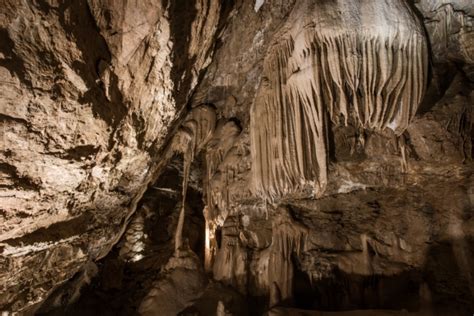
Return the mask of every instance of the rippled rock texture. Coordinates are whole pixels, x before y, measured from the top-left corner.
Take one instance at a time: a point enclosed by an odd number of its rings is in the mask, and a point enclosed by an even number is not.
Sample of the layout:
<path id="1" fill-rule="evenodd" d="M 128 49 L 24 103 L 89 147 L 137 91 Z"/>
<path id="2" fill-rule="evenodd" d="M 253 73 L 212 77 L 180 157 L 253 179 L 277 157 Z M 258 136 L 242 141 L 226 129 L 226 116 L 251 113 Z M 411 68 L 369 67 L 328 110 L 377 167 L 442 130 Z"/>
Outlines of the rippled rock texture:
<path id="1" fill-rule="evenodd" d="M 420 315 L 470 315 L 474 309 L 474 197 L 473 154 L 474 6 L 470 0 L 225 1 L 209 0 L 184 1 L 6 0 L 0 5 L 0 112 L 2 139 L 0 158 L 0 311 L 57 315 L 111 314 L 183 315 L 314 314 L 324 311 L 352 315 L 397 315 L 401 309 Z"/>

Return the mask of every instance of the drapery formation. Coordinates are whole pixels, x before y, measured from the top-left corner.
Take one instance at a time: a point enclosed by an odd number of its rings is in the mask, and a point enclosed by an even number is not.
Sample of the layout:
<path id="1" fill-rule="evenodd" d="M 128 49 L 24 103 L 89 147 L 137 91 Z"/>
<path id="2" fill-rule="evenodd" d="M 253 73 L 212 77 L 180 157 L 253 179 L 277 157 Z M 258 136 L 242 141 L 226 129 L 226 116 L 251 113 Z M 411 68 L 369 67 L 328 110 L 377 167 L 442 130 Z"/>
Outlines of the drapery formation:
<path id="1" fill-rule="evenodd" d="M 277 36 L 265 59 L 262 81 L 251 111 L 251 131 L 254 189 L 256 194 L 270 200 L 296 195 L 317 196 L 324 192 L 327 181 L 327 139 L 328 119 L 337 124 L 352 124 L 360 128 L 379 130 L 390 128 L 398 135 L 402 134 L 415 114 L 423 96 L 426 84 L 428 55 L 426 40 L 421 26 L 404 1 L 386 1 L 362 0 L 349 3 L 341 1 L 328 2 L 320 0 L 305 3 L 296 7 Z"/>

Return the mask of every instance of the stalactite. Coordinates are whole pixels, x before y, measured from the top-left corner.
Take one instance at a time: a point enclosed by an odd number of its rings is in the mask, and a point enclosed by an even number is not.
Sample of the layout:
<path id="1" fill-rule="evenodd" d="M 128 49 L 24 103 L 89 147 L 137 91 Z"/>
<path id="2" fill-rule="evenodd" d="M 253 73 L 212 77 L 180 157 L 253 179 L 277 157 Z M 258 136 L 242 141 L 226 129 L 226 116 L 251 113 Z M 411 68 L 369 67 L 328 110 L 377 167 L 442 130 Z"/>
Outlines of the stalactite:
<path id="1" fill-rule="evenodd" d="M 211 183 L 214 177 L 225 160 L 233 157 L 231 150 L 237 138 L 241 134 L 241 129 L 235 122 L 220 120 L 217 125 L 214 135 L 207 145 L 205 159 L 205 165 L 206 173 L 204 181 L 204 185 L 206 189 L 206 195 L 207 205 L 209 209 L 208 212 L 210 218 L 214 218 L 218 215 L 214 206 L 216 204 L 213 198 Z M 225 191 L 226 187 L 225 184 L 221 184 L 221 189 Z"/>
<path id="2" fill-rule="evenodd" d="M 221 120 L 217 121 L 215 111 L 212 107 L 203 105 L 193 109 L 188 115 L 176 134 L 172 141 L 170 152 L 183 154 L 183 178 L 181 203 L 181 207 L 177 226 L 175 234 L 175 251 L 178 251 L 182 245 L 182 230 L 184 225 L 185 215 L 186 196 L 189 176 L 191 165 L 196 155 L 200 152 L 204 151 L 205 174 L 203 186 L 206 198 L 206 207 L 204 211 L 205 223 L 206 244 L 205 249 L 205 266 L 208 271 L 211 269 L 212 261 L 216 251 L 215 230 L 218 226 L 223 224 L 226 217 L 224 207 L 216 209 L 215 204 L 222 204 L 213 192 L 211 184 L 216 173 L 223 171 L 219 169 L 223 164 L 228 165 L 233 156 L 231 150 L 235 141 L 240 134 L 241 129 L 234 121 Z M 225 196 L 223 199 L 228 200 L 228 189 L 226 183 L 220 183 L 213 186 L 221 188 L 217 191 Z M 223 172 L 226 177 L 227 172 Z"/>
<path id="3" fill-rule="evenodd" d="M 368 275 L 372 274 L 373 272 L 369 250 L 370 245 L 369 244 L 369 237 L 365 234 L 361 234 L 360 239 L 361 239 L 362 251 L 362 260 L 363 264 L 361 268 L 364 270 L 365 274 Z"/>
<path id="4" fill-rule="evenodd" d="M 208 106 L 203 105 L 195 108 L 189 113 L 185 121 L 178 131 L 172 142 L 171 151 L 183 154 L 183 173 L 182 196 L 181 207 L 175 235 L 175 250 L 176 252 L 182 247 L 182 232 L 184 224 L 185 216 L 186 195 L 191 164 L 194 159 L 195 155 L 201 151 L 210 139 L 213 134 L 216 124 L 216 117 L 214 109 Z"/>
<path id="5" fill-rule="evenodd" d="M 323 193 L 327 183 L 327 132 L 329 120 L 336 124 L 354 124 L 358 127 L 380 131 L 390 127 L 398 136 L 404 131 L 415 114 L 425 89 L 427 74 L 427 44 L 421 25 L 404 1 L 382 1 L 366 0 L 355 2 L 318 0 L 305 2 L 293 11 L 267 54 L 264 63 L 263 78 L 251 109 L 251 144 L 253 167 L 253 184 L 255 193 L 266 199 L 273 200 L 294 194 L 319 196 Z"/>
<path id="6" fill-rule="evenodd" d="M 241 226 L 250 225 L 244 220 L 241 224 L 237 216 L 228 216 L 222 231 L 223 237 L 221 246 L 217 253 L 216 260 L 213 266 L 214 278 L 235 288 L 244 294 L 251 294 L 247 292 L 252 290 L 252 295 L 270 295 L 270 306 L 273 306 L 292 297 L 294 270 L 294 257 L 300 257 L 303 251 L 306 251 L 308 232 L 307 228 L 293 220 L 287 208 L 281 207 L 272 210 L 275 214 L 269 234 L 262 232 L 261 240 L 252 245 L 257 247 L 261 250 L 254 253 L 257 257 L 253 258 L 247 247 L 253 246 L 244 242 L 247 238 L 242 238 L 242 231 L 246 229 Z"/>
<path id="7" fill-rule="evenodd" d="M 184 155 L 183 177 L 182 192 L 182 197 L 181 206 L 175 237 L 175 250 L 176 252 L 181 248 L 182 244 L 182 232 L 184 224 L 185 210 L 186 196 L 189 176 L 191 164 L 193 159 L 194 150 L 192 149 L 187 152 Z"/>
<path id="8" fill-rule="evenodd" d="M 227 215 L 227 209 L 223 204 L 228 205 L 228 203 L 222 203 L 222 195 L 224 200 L 228 202 L 228 192 L 229 188 L 226 182 L 229 170 L 222 171 L 220 168 L 226 167 L 235 156 L 232 151 L 233 146 L 237 138 L 241 134 L 241 129 L 234 121 L 219 120 L 215 131 L 206 148 L 205 161 L 205 174 L 203 185 L 205 189 L 206 201 L 206 208 L 204 214 L 206 221 L 206 232 L 209 236 L 209 242 L 205 250 L 205 266 L 207 271 L 211 271 L 213 259 L 217 250 L 217 245 L 215 241 L 215 231 L 217 227 L 223 224 Z M 221 173 L 216 177 L 217 172 Z"/>
<path id="9" fill-rule="evenodd" d="M 401 171 L 404 173 L 408 172 L 408 168 L 407 151 L 406 141 L 404 136 L 402 134 L 398 139 L 398 144 L 400 149 L 401 155 Z"/>

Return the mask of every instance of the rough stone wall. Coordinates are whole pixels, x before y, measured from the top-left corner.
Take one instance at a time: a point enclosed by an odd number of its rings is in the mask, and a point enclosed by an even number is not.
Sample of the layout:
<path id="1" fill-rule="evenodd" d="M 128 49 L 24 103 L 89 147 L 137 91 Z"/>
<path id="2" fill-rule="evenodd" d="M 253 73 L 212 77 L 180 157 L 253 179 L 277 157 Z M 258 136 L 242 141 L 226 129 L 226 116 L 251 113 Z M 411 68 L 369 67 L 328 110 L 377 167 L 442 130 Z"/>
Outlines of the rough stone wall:
<path id="1" fill-rule="evenodd" d="M 214 46 L 214 37 L 220 17 L 220 1 L 173 2 L 161 1 L 39 1 L 2 1 L 0 8 L 0 97 L 1 138 L 0 285 L 0 310 L 21 311 L 43 300 L 55 287 L 71 277 L 87 262 L 104 256 L 116 241 L 147 184 L 153 179 L 160 149 L 191 94 L 203 69 L 209 62 Z"/>
<path id="2" fill-rule="evenodd" d="M 313 195 L 299 186 L 295 191 L 301 197 L 270 192 L 273 184 L 282 190 L 293 188 L 298 181 L 285 173 L 285 168 L 297 168 L 298 160 L 291 160 L 296 151 L 283 151 L 279 143 L 291 136 L 290 128 L 278 134 L 285 122 L 279 123 L 281 117 L 297 125 L 303 114 L 292 119 L 290 112 L 306 101 L 297 102 L 297 98 L 282 100 L 289 89 L 292 57 L 285 55 L 285 49 L 294 50 L 298 43 L 283 43 L 295 24 L 302 23 L 309 10 L 299 10 L 305 1 L 278 3 L 264 2 L 257 12 L 249 3 L 238 6 L 222 36 L 223 41 L 194 98 L 195 103 L 214 103 L 219 117 L 239 120 L 243 130 L 235 142 L 229 169 L 221 168 L 221 176 L 214 179 L 216 189 L 222 188 L 224 199 L 207 206 L 216 208 L 212 226 L 222 230 L 221 246 L 214 250 L 214 278 L 232 286 L 244 294 L 256 297 L 266 296 L 269 305 L 294 299 L 292 280 L 300 270 L 310 281 L 314 300 L 321 298 L 312 308 L 333 306 L 327 300 L 346 308 L 358 306 L 352 297 L 365 297 L 368 306 L 389 306 L 388 291 L 381 283 L 388 284 L 399 277 L 409 281 L 413 272 L 416 285 L 415 301 L 405 300 L 415 311 L 426 300 L 445 307 L 472 306 L 472 241 L 472 92 L 472 4 L 460 1 L 421 1 L 409 4 L 414 16 L 425 24 L 429 47 L 430 73 L 420 72 L 421 76 L 428 76 L 429 82 L 424 99 L 408 98 L 415 104 L 403 128 L 394 135 L 390 130 L 367 124 L 364 132 L 357 121 L 344 122 L 326 117 L 326 127 L 316 130 L 317 120 L 309 120 L 300 134 L 324 134 L 322 148 L 315 155 L 327 154 L 327 184 L 317 200 L 300 198 Z M 362 293 L 371 293 L 369 288 L 350 289 L 352 280 L 363 279 L 364 275 L 380 278 L 379 289 L 371 294 L 379 298 L 373 301 Z M 272 174 L 259 182 L 269 190 L 261 198 L 252 183 L 256 164 L 258 172 Z M 309 180 L 318 181 L 318 167 L 312 167 L 310 159 L 305 159 L 302 171 Z M 295 223 L 282 234 L 277 223 L 286 209 Z M 330 111 L 332 100 L 341 100 L 339 93 L 332 99 L 322 92 L 324 102 L 317 110 Z M 300 143 L 302 150 L 308 150 L 319 142 L 310 137 Z M 272 100 L 264 99 L 271 93 L 284 105 L 271 108 Z M 241 23 L 254 25 L 253 32 L 241 34 Z M 251 150 L 268 150 L 261 163 Z M 273 85 L 282 85 L 279 93 L 260 91 Z M 453 276 L 452 270 L 467 280 L 461 290 L 456 284 L 462 279 Z M 454 256 L 452 261 L 434 262 L 449 252 Z M 270 170 L 272 158 L 283 171 Z M 324 67 L 324 62 L 316 58 L 313 68 Z M 327 39 L 328 45 L 321 44 L 320 52 L 331 52 Z M 295 89 L 305 90 L 304 79 L 295 85 Z M 318 76 L 319 68 L 300 76 Z M 379 75 L 374 73 L 366 82 L 369 86 Z M 310 101 L 318 93 L 303 93 Z M 316 43 L 305 52 L 310 57 Z M 281 271 L 271 272 L 277 262 Z M 300 224 L 307 229 L 301 238 Z M 260 134 L 252 135 L 252 129 L 259 129 Z M 226 179 L 226 186 L 219 185 L 222 178 Z M 456 297 L 449 291 L 464 293 Z M 348 116 L 354 115 L 351 103 Z M 264 68 L 269 55 L 272 60 Z M 260 107 L 257 114 L 251 107 Z M 425 89 L 419 84 L 420 94 Z M 323 79 L 317 88 L 325 85 Z"/>
<path id="3" fill-rule="evenodd" d="M 407 2 L 418 21 L 423 21 L 429 46 L 429 83 L 422 103 L 414 99 L 402 128 L 395 133 L 374 126 L 327 119 L 324 129 L 325 187 L 315 200 L 308 194 L 271 200 L 255 193 L 252 128 L 264 122 L 254 119 L 251 107 L 258 105 L 259 88 L 267 76 L 275 76 L 263 66 L 277 44 L 300 16 L 303 1 L 235 1 L 232 6 L 213 0 L 189 1 L 49 1 L 6 1 L 0 8 L 0 105 L 4 146 L 1 150 L 0 271 L 0 310 L 23 311 L 44 300 L 57 286 L 84 268 L 81 283 L 95 270 L 90 262 L 107 255 L 130 221 L 129 229 L 119 246 L 126 261 L 142 253 L 134 239 L 143 241 L 142 229 L 147 221 L 142 212 L 130 217 L 149 183 L 160 185 L 156 178 L 176 151 L 185 156 L 180 166 L 187 183 L 203 193 L 205 225 L 209 236 L 206 266 L 216 279 L 245 295 L 261 299 L 267 307 L 295 298 L 295 293 L 312 294 L 314 307 L 306 301 L 293 303 L 310 308 L 340 306 L 350 310 L 365 300 L 368 308 L 401 307 L 390 301 L 393 289 L 404 289 L 398 277 L 416 284 L 404 301 L 409 308 L 461 305 L 461 315 L 473 300 L 473 201 L 472 152 L 473 56 L 472 3 L 464 0 L 424 0 Z M 154 285 L 142 308 L 151 314 L 171 297 L 176 297 L 189 274 L 200 283 L 178 306 L 168 306 L 174 312 L 189 305 L 203 293 L 201 276 L 189 272 L 197 264 L 194 255 L 190 269 L 178 254 L 171 260 L 170 273 Z M 213 126 L 206 126 L 199 117 L 184 118 L 187 101 L 197 114 L 204 103 L 213 113 Z M 204 125 L 209 132 L 199 149 L 195 146 Z M 175 222 L 162 230 L 181 226 L 175 214 Z M 171 194 L 176 201 L 183 198 L 178 191 Z M 185 202 L 175 209 L 185 213 Z M 223 311 L 228 305 L 215 302 Z M 279 124 L 276 120 L 266 120 L 266 124 Z M 160 254 L 162 263 L 169 255 Z M 294 98 L 290 105 L 300 105 Z M 182 116 L 185 123 L 178 127 Z"/>

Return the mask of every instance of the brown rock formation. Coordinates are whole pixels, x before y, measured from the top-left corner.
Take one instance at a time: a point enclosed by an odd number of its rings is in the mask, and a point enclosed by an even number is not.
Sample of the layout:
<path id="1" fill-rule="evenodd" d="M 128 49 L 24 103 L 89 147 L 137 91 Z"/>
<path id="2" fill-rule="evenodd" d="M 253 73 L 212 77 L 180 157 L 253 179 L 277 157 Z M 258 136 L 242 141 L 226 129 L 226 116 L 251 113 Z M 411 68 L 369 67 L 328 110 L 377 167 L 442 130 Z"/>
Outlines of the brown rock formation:
<path id="1" fill-rule="evenodd" d="M 136 315 L 192 315 L 382 315 L 470 315 L 474 309 L 474 237 L 473 114 L 474 46 L 473 27 L 474 5 L 468 0 L 227 1 L 207 0 L 186 1 L 4 0 L 0 5 L 0 113 L 2 137 L 0 161 L 0 312 L 57 315 Z"/>
<path id="2" fill-rule="evenodd" d="M 2 173 L 1 231 L 0 304 L 4 310 L 20 311 L 43 300 L 57 285 L 73 276 L 87 262 L 104 256 L 118 239 L 146 186 L 154 177 L 161 147 L 192 92 L 202 69 L 209 63 L 220 13 L 219 1 L 202 1 L 185 13 L 178 3 L 165 5 L 159 1 L 85 1 L 3 1 L 0 7 L 1 65 L 0 96 L 2 127 L 1 169 Z"/>

